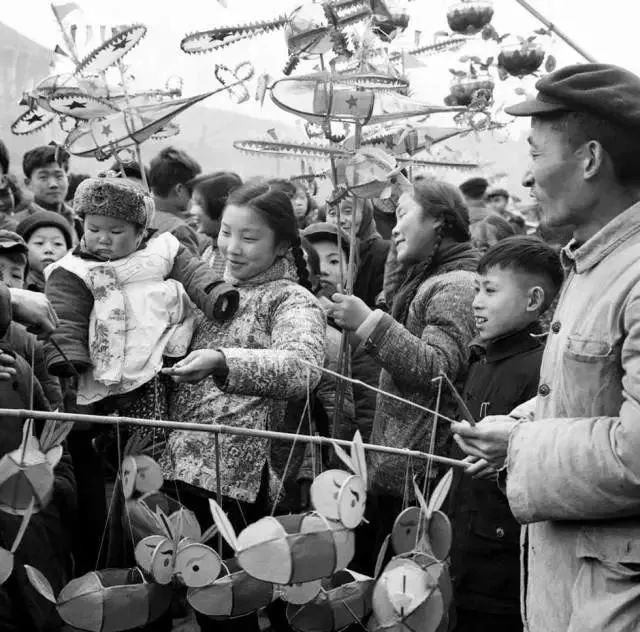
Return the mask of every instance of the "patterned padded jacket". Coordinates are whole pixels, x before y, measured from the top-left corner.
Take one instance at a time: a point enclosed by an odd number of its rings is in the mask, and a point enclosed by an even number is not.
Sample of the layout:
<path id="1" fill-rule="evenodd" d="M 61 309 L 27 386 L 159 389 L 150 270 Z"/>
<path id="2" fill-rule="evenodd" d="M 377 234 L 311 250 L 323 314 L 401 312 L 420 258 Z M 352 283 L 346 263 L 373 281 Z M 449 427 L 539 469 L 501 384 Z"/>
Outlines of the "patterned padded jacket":
<path id="1" fill-rule="evenodd" d="M 304 397 L 317 386 L 321 374 L 308 369 L 301 359 L 322 367 L 324 359 L 326 322 L 323 310 L 313 295 L 297 283 L 297 273 L 292 260 L 288 257 L 279 260 L 265 272 L 247 281 L 241 281 L 225 276 L 240 291 L 240 304 L 235 316 L 225 323 L 202 319 L 197 328 L 190 349 L 211 348 L 220 350 L 226 358 L 228 373 L 225 379 L 207 378 L 196 384 L 180 384 L 170 402 L 170 417 L 179 421 L 230 425 L 244 428 L 280 430 L 284 422 L 287 400 Z M 270 442 L 266 439 L 233 435 L 221 435 L 219 440 L 221 485 L 223 495 L 245 502 L 254 502 L 259 492 L 264 466 L 269 462 Z M 168 438 L 167 448 L 161 462 L 166 476 L 212 491 L 216 491 L 215 435 L 175 431 Z M 271 467 L 271 484 L 278 482 Z"/>

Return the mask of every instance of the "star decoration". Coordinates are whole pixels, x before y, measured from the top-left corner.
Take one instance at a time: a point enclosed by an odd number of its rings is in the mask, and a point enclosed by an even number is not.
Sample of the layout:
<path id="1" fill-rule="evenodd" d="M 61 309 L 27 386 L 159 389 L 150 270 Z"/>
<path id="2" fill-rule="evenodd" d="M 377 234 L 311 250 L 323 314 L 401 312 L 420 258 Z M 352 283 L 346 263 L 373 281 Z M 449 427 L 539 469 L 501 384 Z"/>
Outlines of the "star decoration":
<path id="1" fill-rule="evenodd" d="M 110 125 L 109 124 L 105 124 L 102 128 L 102 134 L 105 136 L 111 136 L 112 134 L 112 130 Z"/>
<path id="2" fill-rule="evenodd" d="M 75 100 L 73 100 L 68 106 L 69 111 L 70 110 L 81 109 L 86 109 L 86 104 Z"/>
<path id="3" fill-rule="evenodd" d="M 348 105 L 350 110 L 353 109 L 355 109 L 357 105 L 357 100 L 353 95 L 348 99 L 346 101 L 347 105 Z"/>
<path id="4" fill-rule="evenodd" d="M 33 124 L 37 122 L 41 122 L 44 116 L 34 113 L 29 117 L 24 120 L 29 124 Z"/>
<path id="5" fill-rule="evenodd" d="M 125 37 L 119 41 L 113 43 L 112 47 L 114 51 L 117 50 L 121 50 L 125 48 L 128 44 L 129 42 L 128 37 Z"/>

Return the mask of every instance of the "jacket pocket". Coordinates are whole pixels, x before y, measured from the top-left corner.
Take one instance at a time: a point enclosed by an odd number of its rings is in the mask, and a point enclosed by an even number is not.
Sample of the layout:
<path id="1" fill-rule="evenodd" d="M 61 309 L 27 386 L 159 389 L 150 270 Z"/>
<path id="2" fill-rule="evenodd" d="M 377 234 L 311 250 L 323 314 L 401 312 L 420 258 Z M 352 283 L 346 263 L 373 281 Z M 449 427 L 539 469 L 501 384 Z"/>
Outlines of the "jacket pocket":
<path id="1" fill-rule="evenodd" d="M 620 355 L 620 346 L 600 338 L 589 338 L 569 335 L 563 353 L 561 370 L 562 378 L 560 395 L 565 413 L 569 417 L 588 416 L 606 416 L 618 414 L 622 399 Z"/>

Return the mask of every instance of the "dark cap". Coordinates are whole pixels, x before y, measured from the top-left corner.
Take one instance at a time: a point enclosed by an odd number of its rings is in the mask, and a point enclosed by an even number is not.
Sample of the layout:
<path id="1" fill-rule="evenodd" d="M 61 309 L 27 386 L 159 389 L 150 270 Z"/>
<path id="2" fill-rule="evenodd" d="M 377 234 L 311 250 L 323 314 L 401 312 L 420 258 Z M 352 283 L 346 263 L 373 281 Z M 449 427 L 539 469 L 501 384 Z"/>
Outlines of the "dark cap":
<path id="1" fill-rule="evenodd" d="M 15 250 L 13 251 L 27 254 L 28 248 L 25 242 L 21 236 L 15 232 L 7 230 L 0 230 L 0 250 Z"/>
<path id="2" fill-rule="evenodd" d="M 17 225 L 16 232 L 27 242 L 32 234 L 39 228 L 46 227 L 56 227 L 62 232 L 68 249 L 72 248 L 73 242 L 73 230 L 67 220 L 61 214 L 51 211 L 41 210 L 29 215 Z"/>
<path id="3" fill-rule="evenodd" d="M 507 199 L 510 197 L 508 191 L 503 188 L 492 188 L 487 191 L 486 196 L 489 199 L 495 197 L 503 197 Z"/>
<path id="4" fill-rule="evenodd" d="M 313 223 L 302 231 L 302 235 L 312 244 L 324 240 L 338 244 L 338 234 L 340 234 L 340 239 L 342 248 L 348 258 L 350 250 L 350 239 L 346 232 L 334 224 L 326 222 Z"/>
<path id="5" fill-rule="evenodd" d="M 537 95 L 535 99 L 530 99 L 506 108 L 505 112 L 513 116 L 529 116 L 542 115 L 557 112 L 584 112 L 628 128 L 640 128 L 640 77 L 620 67 L 608 64 L 582 64 L 563 67 L 543 77 L 536 83 Z"/>

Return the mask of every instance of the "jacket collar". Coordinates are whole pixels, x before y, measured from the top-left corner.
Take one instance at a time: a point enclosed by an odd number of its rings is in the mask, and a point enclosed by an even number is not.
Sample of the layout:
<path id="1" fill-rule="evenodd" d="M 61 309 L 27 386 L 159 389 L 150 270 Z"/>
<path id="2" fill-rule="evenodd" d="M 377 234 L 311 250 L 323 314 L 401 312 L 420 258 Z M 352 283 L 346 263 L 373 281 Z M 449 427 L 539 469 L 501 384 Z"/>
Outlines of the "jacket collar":
<path id="1" fill-rule="evenodd" d="M 576 273 L 580 274 L 589 271 L 620 246 L 640 232 L 640 201 L 617 216 L 609 222 L 599 231 L 583 244 L 581 245 L 573 238 L 561 252 L 562 265 L 567 269 L 575 268 Z"/>
<path id="2" fill-rule="evenodd" d="M 470 345 L 473 354 L 477 357 L 484 357 L 487 363 L 491 363 L 498 362 L 539 347 L 541 343 L 536 333 L 537 323 L 524 329 L 487 342 L 484 342 L 477 338 L 472 341 Z"/>
<path id="3" fill-rule="evenodd" d="M 167 213 L 174 216 L 184 220 L 187 216 L 187 214 L 179 209 L 167 199 L 154 195 L 155 212 L 160 212 Z"/>

